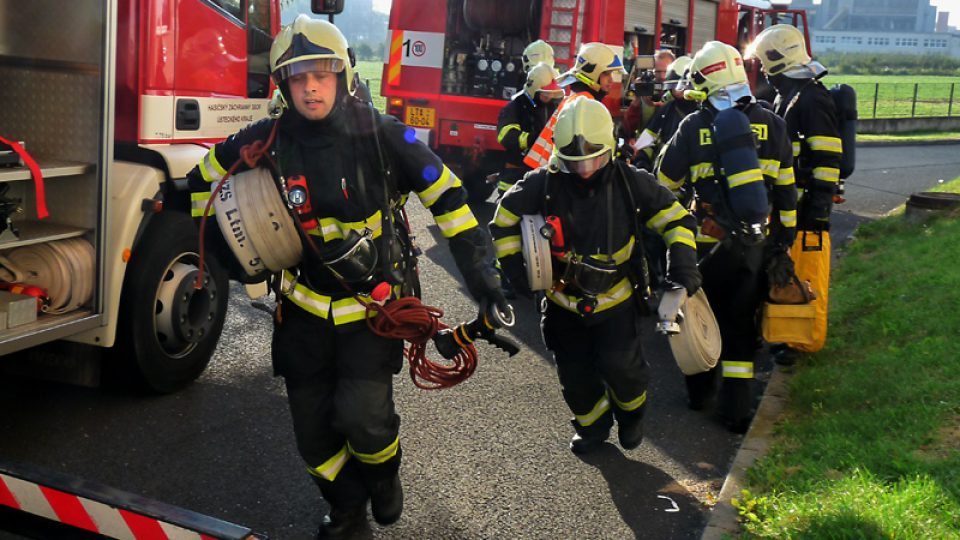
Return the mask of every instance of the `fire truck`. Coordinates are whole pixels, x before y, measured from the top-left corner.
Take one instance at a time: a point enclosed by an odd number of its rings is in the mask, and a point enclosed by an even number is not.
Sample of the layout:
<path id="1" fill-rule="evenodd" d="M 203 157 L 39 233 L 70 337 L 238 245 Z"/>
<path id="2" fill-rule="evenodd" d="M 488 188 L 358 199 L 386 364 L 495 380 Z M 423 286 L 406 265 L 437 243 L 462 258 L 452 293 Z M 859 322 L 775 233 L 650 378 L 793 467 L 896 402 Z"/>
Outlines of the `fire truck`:
<path id="1" fill-rule="evenodd" d="M 482 193 L 485 175 L 498 169 L 502 161 L 502 149 L 497 141 L 496 123 L 499 111 L 523 85 L 521 54 L 526 45 L 539 38 L 553 45 L 558 71 L 568 70 L 581 43 L 600 41 L 621 52 L 628 70 L 634 58 L 668 48 L 678 55 L 695 53 L 706 41 L 717 40 L 743 48 L 766 26 L 779 22 L 795 24 L 807 34 L 806 13 L 762 0 L 535 0 L 504 2 L 497 0 L 393 0 L 389 23 L 389 35 L 384 60 L 381 94 L 387 98 L 387 112 L 401 119 L 458 171 L 471 193 Z M 621 84 L 604 101 L 615 116 L 619 116 L 622 100 Z M 758 81 L 759 64 L 748 61 L 752 81 Z"/>
<path id="2" fill-rule="evenodd" d="M 196 289 L 199 270 L 198 230 L 191 216 L 191 197 L 184 177 L 216 141 L 265 116 L 271 91 L 268 51 L 280 24 L 279 0 L 31 0 L 0 0 L 0 136 L 24 147 L 37 164 L 35 172 L 14 158 L 8 146 L 0 171 L 0 290 L 0 356 L 38 350 L 60 340 L 96 347 L 110 363 L 125 367 L 153 391 L 172 392 L 191 382 L 205 369 L 220 336 L 227 306 L 229 276 L 211 257 Z"/>

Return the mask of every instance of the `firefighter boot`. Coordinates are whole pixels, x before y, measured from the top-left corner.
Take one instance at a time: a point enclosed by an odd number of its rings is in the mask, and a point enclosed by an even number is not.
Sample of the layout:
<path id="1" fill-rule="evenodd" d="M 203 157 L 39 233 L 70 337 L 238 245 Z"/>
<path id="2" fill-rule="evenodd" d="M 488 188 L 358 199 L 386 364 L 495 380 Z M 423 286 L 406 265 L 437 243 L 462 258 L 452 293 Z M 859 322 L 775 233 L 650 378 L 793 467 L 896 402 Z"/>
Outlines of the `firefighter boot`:
<path id="1" fill-rule="evenodd" d="M 688 398 L 687 403 L 689 410 L 702 411 L 714 389 L 716 370 L 711 370 L 706 372 L 685 376 L 685 380 Z"/>
<path id="2" fill-rule="evenodd" d="M 623 449 L 627 450 L 631 450 L 639 447 L 643 439 L 643 419 L 645 407 L 641 407 L 638 409 L 630 412 L 617 410 L 618 435 L 620 444 Z"/>
<path id="3" fill-rule="evenodd" d="M 403 509 L 403 492 L 399 472 L 395 472 L 392 476 L 375 481 L 370 487 L 371 499 L 371 505 L 373 516 L 377 523 L 381 525 L 390 525 L 399 520 Z"/>
<path id="4" fill-rule="evenodd" d="M 576 454 L 585 454 L 599 449 L 608 438 L 613 421 L 611 413 L 608 411 L 590 426 L 581 426 L 575 418 L 570 421 L 576 431 L 569 444 L 570 450 Z"/>
<path id="5" fill-rule="evenodd" d="M 751 379 L 724 378 L 719 398 L 720 412 L 721 421 L 731 432 L 741 434 L 746 433 L 749 428 L 752 419 L 753 411 L 752 383 Z"/>
<path id="6" fill-rule="evenodd" d="M 355 465 L 352 461 L 348 461 L 333 482 L 316 476 L 312 478 L 318 486 L 324 498 L 330 506 L 330 512 L 323 518 L 316 537 L 325 539 L 346 538 L 366 526 L 367 520 L 366 504 L 369 496 L 366 488 Z"/>

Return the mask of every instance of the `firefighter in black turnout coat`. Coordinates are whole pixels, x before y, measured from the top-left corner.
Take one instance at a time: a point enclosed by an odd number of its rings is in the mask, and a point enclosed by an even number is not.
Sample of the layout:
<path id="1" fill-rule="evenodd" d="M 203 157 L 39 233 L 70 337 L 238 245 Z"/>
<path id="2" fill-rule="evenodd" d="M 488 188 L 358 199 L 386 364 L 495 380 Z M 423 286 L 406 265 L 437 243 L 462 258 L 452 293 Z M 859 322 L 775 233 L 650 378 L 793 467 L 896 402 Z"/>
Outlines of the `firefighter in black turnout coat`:
<path id="1" fill-rule="evenodd" d="M 520 222 L 522 215 L 541 214 L 552 224 L 551 246 L 554 282 L 542 304 L 542 327 L 545 343 L 555 357 L 563 395 L 574 416 L 572 422 L 576 432 L 569 446 L 576 453 L 592 451 L 604 443 L 616 418 L 620 443 L 626 450 L 639 446 L 643 438 L 642 419 L 647 399 L 648 372 L 641 348 L 639 302 L 645 288 L 642 251 L 637 240 L 639 228 L 645 226 L 661 234 L 670 250 L 669 281 L 692 295 L 701 283 L 695 260 L 694 220 L 652 176 L 613 158 L 615 149 L 614 128 L 610 114 L 601 102 L 578 96 L 560 112 L 554 134 L 554 152 L 549 166 L 530 172 L 502 197 L 490 226 L 501 265 L 519 292 L 531 292 L 523 267 Z"/>
<path id="2" fill-rule="evenodd" d="M 366 522 L 366 505 L 369 500 L 375 520 L 384 525 L 396 522 L 402 512 L 400 422 L 393 403 L 393 376 L 401 369 L 403 341 L 374 334 L 365 324 L 365 309 L 342 284 L 368 298 L 373 286 L 384 281 L 392 285 L 392 298 L 416 292 L 414 258 L 400 210 L 412 190 L 434 217 L 474 298 L 506 308 L 487 234 L 472 215 L 460 180 L 408 128 L 391 116 L 381 116 L 353 95 L 356 86 L 352 54 L 343 35 L 333 24 L 301 15 L 277 35 L 270 53 L 271 70 L 287 106 L 278 119 L 266 119 L 253 124 L 214 147 L 189 175 L 197 210 L 210 195 L 210 182 L 221 180 L 247 143 L 266 140 L 277 122 L 279 126 L 270 151 L 289 190 L 304 189 L 307 199 L 296 208 L 305 236 L 302 262 L 282 272 L 272 347 L 273 370 L 285 380 L 298 448 L 309 472 L 331 508 L 318 533 L 318 538 L 345 535 Z M 320 247 L 315 253 L 308 242 Z"/>
<path id="3" fill-rule="evenodd" d="M 762 299 L 763 268 L 773 282 L 784 286 L 794 271 L 788 252 L 795 236 L 797 198 L 790 143 L 783 120 L 754 101 L 739 52 L 731 46 L 718 42 L 708 42 L 694 57 L 690 68 L 691 96 L 706 100 L 702 108 L 686 117 L 664 150 L 657 171 L 659 182 L 675 191 L 687 184 L 694 189 L 695 212 L 699 225 L 697 240 L 704 282 L 703 286 L 720 327 L 722 347 L 719 365 L 723 381 L 720 396 L 720 416 L 732 431 L 745 432 L 752 416 L 754 363 L 758 340 L 757 315 Z M 691 408 L 700 409 L 714 386 L 713 371 L 686 377 Z M 727 133 L 720 124 L 721 115 L 725 119 L 740 119 L 744 133 Z M 750 166 L 742 168 L 725 160 L 728 156 L 741 156 L 744 150 L 752 157 Z M 770 202 L 774 211 L 770 216 L 769 231 L 765 231 Z"/>

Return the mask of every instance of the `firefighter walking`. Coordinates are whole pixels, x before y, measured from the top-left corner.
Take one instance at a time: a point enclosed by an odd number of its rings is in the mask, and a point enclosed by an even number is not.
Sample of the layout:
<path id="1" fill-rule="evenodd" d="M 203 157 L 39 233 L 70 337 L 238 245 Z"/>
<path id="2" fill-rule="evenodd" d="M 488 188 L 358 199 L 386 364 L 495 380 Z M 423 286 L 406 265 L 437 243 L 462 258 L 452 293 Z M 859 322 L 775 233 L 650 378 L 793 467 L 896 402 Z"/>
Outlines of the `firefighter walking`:
<path id="1" fill-rule="evenodd" d="M 285 107 L 278 119 L 258 121 L 213 147 L 189 176 L 197 200 L 210 196 L 210 182 L 221 180 L 247 144 L 268 140 L 273 129 L 277 130 L 268 154 L 275 160 L 302 228 L 303 260 L 295 267 L 284 270 L 279 278 L 272 348 L 274 374 L 284 377 L 298 449 L 311 476 L 331 508 L 317 534 L 322 538 L 342 536 L 366 524 L 367 501 L 377 522 L 386 525 L 399 520 L 402 510 L 400 419 L 393 402 L 393 377 L 402 367 L 403 341 L 373 333 L 366 325 L 367 312 L 354 296 L 369 299 L 375 284 L 390 283 L 393 298 L 417 293 L 415 261 L 401 210 L 408 193 L 412 190 L 432 213 L 475 300 L 506 307 L 487 236 L 470 211 L 460 180 L 396 118 L 380 115 L 354 96 L 356 81 L 352 54 L 343 35 L 333 24 L 302 15 L 278 34 L 270 51 L 270 67 Z"/>
<path id="2" fill-rule="evenodd" d="M 647 400 L 648 371 L 641 347 L 639 297 L 645 289 L 642 251 L 637 240 L 639 228 L 645 226 L 662 235 L 670 251 L 669 281 L 686 296 L 699 288 L 692 218 L 668 191 L 657 184 L 652 176 L 615 159 L 614 125 L 605 105 L 588 97 L 576 97 L 559 115 L 554 136 L 555 147 L 549 166 L 529 173 L 502 197 L 490 226 L 501 265 L 518 291 L 529 294 L 529 284 L 523 270 L 520 216 L 538 214 L 549 217 L 553 274 L 558 277 L 541 305 L 544 343 L 554 356 L 564 399 L 573 414 L 574 435 L 569 446 L 575 454 L 597 450 L 607 438 L 616 419 L 620 445 L 627 450 L 640 446 L 643 435 L 642 421 Z"/>
<path id="3" fill-rule="evenodd" d="M 722 378 L 719 405 L 721 418 L 731 431 L 746 432 L 752 415 L 754 359 L 758 342 L 757 313 L 762 300 L 760 293 L 763 267 L 773 283 L 786 284 L 793 270 L 788 251 L 795 237 L 796 214 L 796 195 L 791 148 L 784 121 L 768 110 L 756 104 L 750 90 L 739 52 L 731 46 L 718 42 L 708 42 L 695 56 L 689 69 L 694 95 L 705 100 L 702 108 L 686 118 L 664 150 L 657 172 L 659 182 L 675 191 L 687 184 L 693 189 L 697 203 L 695 211 L 699 225 L 697 237 L 705 290 L 720 327 L 722 347 L 719 365 Z M 686 378 L 690 408 L 701 409 L 715 383 L 715 370 Z M 740 119 L 726 111 L 735 111 L 746 116 L 742 120 L 745 133 L 723 133 L 718 124 L 721 115 L 732 120 Z M 739 156 L 746 150 L 754 161 L 752 167 L 733 173 L 736 163 L 723 162 L 727 156 Z M 770 231 L 764 231 L 770 201 L 774 211 L 769 217 Z M 713 139 L 724 136 L 723 145 Z"/>
<path id="4" fill-rule="evenodd" d="M 778 93 L 774 103 L 775 112 L 785 120 L 792 143 L 797 187 L 801 194 L 798 206 L 797 225 L 802 242 L 807 235 L 819 237 L 813 243 L 822 249 L 818 256 L 824 258 L 820 265 L 804 265 L 798 273 L 800 278 L 809 280 L 818 286 L 818 311 L 826 318 L 827 288 L 829 281 L 829 235 L 831 211 L 835 196 L 840 189 L 840 167 L 843 156 L 843 147 L 839 129 L 838 113 L 833 98 L 820 80 L 828 71 L 807 54 L 806 45 L 802 32 L 792 25 L 779 24 L 767 28 L 757 36 L 748 53 L 760 59 L 763 73 Z M 780 364 L 790 365 L 796 362 L 797 351 L 785 345 L 779 344 L 772 347 L 774 359 Z M 818 267 L 827 274 L 822 276 L 806 275 L 804 269 Z M 794 258 L 799 261 L 805 247 L 798 242 L 793 251 Z M 821 323 L 824 329 L 818 348 L 822 346 L 826 324 L 825 319 Z"/>
<path id="5" fill-rule="evenodd" d="M 677 130 L 681 121 L 688 115 L 698 109 L 699 103 L 694 100 L 688 100 L 683 97 L 687 82 L 684 76 L 692 60 L 689 56 L 681 56 L 669 65 L 663 83 L 669 89 L 664 100 L 665 104 L 657 108 L 646 127 L 632 146 L 634 153 L 633 163 L 637 167 L 650 171 L 654 171 L 654 162 L 661 148 L 673 135 Z"/>

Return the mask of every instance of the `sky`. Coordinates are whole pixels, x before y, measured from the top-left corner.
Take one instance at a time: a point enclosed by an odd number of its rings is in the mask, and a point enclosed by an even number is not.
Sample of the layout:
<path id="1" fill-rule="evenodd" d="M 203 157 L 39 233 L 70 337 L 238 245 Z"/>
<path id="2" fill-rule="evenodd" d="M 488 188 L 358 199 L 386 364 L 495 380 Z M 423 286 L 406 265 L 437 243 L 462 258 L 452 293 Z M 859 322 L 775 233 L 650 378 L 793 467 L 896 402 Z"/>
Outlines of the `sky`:
<path id="1" fill-rule="evenodd" d="M 384 13 L 388 13 L 390 8 L 391 0 L 373 0 L 373 10 Z M 960 0 L 952 0 L 950 1 L 960 2 Z"/>

